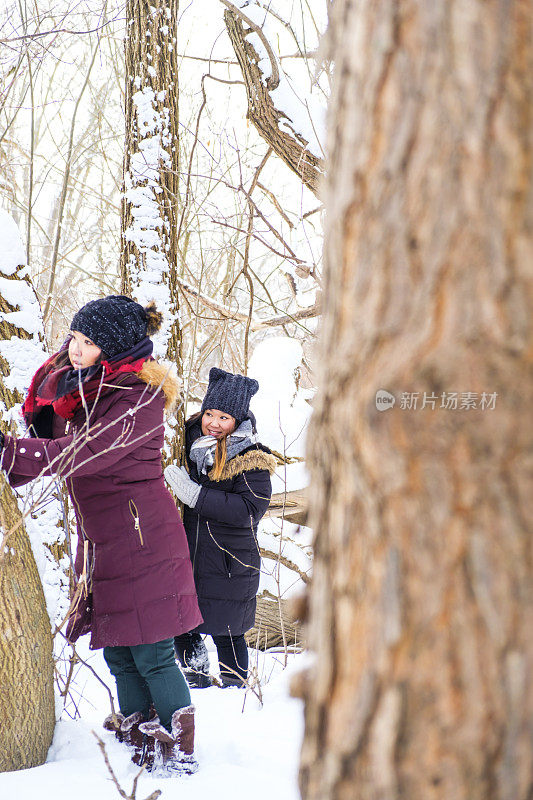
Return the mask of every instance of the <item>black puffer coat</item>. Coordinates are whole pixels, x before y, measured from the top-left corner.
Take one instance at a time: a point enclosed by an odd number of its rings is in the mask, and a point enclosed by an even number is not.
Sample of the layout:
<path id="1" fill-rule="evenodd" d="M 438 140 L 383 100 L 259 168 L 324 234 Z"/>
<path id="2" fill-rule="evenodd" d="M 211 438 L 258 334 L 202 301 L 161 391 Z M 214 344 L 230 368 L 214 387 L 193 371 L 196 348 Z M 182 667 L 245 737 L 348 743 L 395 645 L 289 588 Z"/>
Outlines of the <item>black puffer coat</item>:
<path id="1" fill-rule="evenodd" d="M 257 539 L 257 525 L 268 507 L 272 491 L 270 476 L 275 471 L 276 461 L 268 448 L 256 443 L 228 461 L 219 481 L 212 481 L 207 474 L 199 476 L 195 464 L 189 457 L 191 445 L 201 434 L 201 417 L 194 417 L 186 422 L 186 450 L 188 467 L 191 477 L 203 487 L 193 510 L 185 506 L 184 521 L 190 552 L 199 604 L 204 621 L 196 630 L 213 635 L 240 635 L 254 626 L 256 598 L 260 574 L 260 557 Z"/>

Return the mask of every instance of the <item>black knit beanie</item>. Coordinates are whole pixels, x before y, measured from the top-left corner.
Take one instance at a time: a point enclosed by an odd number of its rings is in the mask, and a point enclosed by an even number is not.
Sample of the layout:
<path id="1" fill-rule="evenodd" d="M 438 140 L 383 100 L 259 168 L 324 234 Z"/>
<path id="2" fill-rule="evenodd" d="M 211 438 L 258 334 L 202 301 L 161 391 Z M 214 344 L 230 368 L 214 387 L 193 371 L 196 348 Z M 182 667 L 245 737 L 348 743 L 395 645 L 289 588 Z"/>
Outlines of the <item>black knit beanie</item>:
<path id="1" fill-rule="evenodd" d="M 238 421 L 242 421 L 247 417 L 251 398 L 259 389 L 259 385 L 257 381 L 242 375 L 230 373 L 216 367 L 210 369 L 208 388 L 201 407 L 202 413 L 207 409 L 215 409 L 230 415 Z"/>
<path id="2" fill-rule="evenodd" d="M 107 297 L 91 301 L 86 304 L 74 315 L 70 328 L 74 331 L 78 331 L 89 338 L 110 358 L 131 349 L 147 336 L 147 326 L 148 316 L 146 311 L 140 304 L 128 297 L 120 295 L 112 295 Z"/>

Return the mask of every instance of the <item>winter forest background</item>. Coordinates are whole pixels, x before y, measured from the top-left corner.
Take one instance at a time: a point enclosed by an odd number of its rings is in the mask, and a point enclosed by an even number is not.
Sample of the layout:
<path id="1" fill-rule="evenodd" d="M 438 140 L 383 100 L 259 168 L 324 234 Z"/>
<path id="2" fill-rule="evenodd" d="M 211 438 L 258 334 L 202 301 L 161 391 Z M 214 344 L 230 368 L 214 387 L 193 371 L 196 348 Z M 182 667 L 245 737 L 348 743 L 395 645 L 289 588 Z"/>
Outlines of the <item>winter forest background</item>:
<path id="1" fill-rule="evenodd" d="M 70 510 L 63 492 L 48 480 L 15 497 L 1 476 L 0 619 L 0 797 L 112 797 L 245 796 L 298 800 L 530 800 L 533 784 L 531 752 L 533 708 L 531 501 L 531 265 L 533 261 L 533 8 L 530 0 L 293 0 L 150 0 L 49 0 L 0 0 L 0 389 L 2 430 L 20 426 L 18 408 L 33 370 L 61 341 L 75 309 L 93 297 L 123 290 L 142 301 L 154 297 L 167 316 L 156 353 L 174 364 L 184 381 L 185 404 L 167 426 L 167 458 L 180 458 L 182 419 L 196 409 L 212 364 L 258 377 L 262 388 L 253 403 L 261 438 L 278 456 L 274 501 L 260 529 L 263 565 L 258 621 L 249 641 L 253 667 L 248 691 L 195 690 L 199 772 L 186 781 L 158 783 L 136 771 L 101 723 L 111 704 L 102 654 L 69 648 L 56 628 L 68 608 Z M 102 737 L 114 781 L 91 730 Z"/>

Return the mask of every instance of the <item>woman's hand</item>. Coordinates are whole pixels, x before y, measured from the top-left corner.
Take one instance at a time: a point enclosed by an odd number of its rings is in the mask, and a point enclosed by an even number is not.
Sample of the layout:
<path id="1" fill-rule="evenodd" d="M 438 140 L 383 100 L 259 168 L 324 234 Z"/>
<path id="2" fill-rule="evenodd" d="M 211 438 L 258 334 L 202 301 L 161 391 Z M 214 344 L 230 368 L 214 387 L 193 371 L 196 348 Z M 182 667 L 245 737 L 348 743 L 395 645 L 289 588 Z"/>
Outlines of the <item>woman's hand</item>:
<path id="1" fill-rule="evenodd" d="M 174 465 L 168 465 L 164 471 L 164 477 L 171 489 L 180 501 L 192 508 L 196 505 L 202 487 L 192 480 L 188 474 L 186 468 L 183 466 L 179 468 Z"/>

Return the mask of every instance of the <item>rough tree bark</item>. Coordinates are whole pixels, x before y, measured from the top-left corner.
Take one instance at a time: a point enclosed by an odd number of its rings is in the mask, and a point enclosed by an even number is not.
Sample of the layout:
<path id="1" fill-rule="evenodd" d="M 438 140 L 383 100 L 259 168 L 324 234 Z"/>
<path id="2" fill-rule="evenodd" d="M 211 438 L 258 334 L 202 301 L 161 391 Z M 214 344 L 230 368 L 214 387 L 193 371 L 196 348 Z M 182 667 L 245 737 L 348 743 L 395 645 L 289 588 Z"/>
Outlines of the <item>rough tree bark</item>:
<path id="1" fill-rule="evenodd" d="M 28 537 L 22 523 L 17 503 L 10 488 L 0 472 L 0 752 L 0 772 L 30 768 L 44 763 L 52 740 L 55 723 L 52 642 L 50 623 L 46 609 L 44 594 Z"/>
<path id="2" fill-rule="evenodd" d="M 43 590 L 28 537 L 23 524 L 16 500 L 9 486 L 0 471 L 0 772 L 32 767 L 44 763 L 53 735 L 55 723 L 55 709 L 53 685 L 52 635 Z M 9 409 L 22 399 L 20 392 L 7 386 L 5 380 L 10 374 L 10 367 L 6 359 L 0 356 L 0 399 L 4 408 Z M 30 339 L 28 332 L 0 319 L 0 339 Z M 8 313 L 18 311 L 0 293 L 0 312 Z M 1 275 L 3 281 L 22 280 L 15 275 Z M 0 413 L 0 428 L 6 433 L 7 426 Z"/>
<path id="3" fill-rule="evenodd" d="M 317 361 L 319 389 L 309 436 L 310 524 L 316 532 L 314 575 L 308 605 L 308 638 L 317 655 L 315 669 L 297 688 L 305 697 L 306 726 L 300 778 L 303 800 L 525 800 L 532 797 L 533 671 L 532 552 L 526 524 L 533 514 L 527 468 L 531 466 L 532 427 L 526 423 L 531 405 L 531 318 L 527 316 L 533 258 L 533 12 L 525 0 L 455 3 L 444 0 L 339 0 L 333 5 L 329 40 L 336 76 L 329 117 L 324 313 Z M 383 388 L 396 396 L 395 407 L 378 412 L 374 396 Z M 456 410 L 450 393 L 459 392 Z"/>
<path id="4" fill-rule="evenodd" d="M 307 149 L 308 142 L 298 134 L 291 135 L 279 127 L 280 119 L 285 115 L 276 109 L 269 92 L 278 87 L 279 79 L 273 75 L 266 80 L 258 65 L 260 58 L 256 50 L 246 37 L 253 29 L 244 27 L 245 12 L 224 0 L 224 4 L 230 9 L 224 12 L 225 24 L 242 72 L 247 94 L 248 106 L 247 117 L 254 125 L 259 133 L 277 154 L 314 194 L 318 194 L 319 184 L 323 169 L 323 161 Z M 271 59 L 275 59 L 274 54 L 270 51 Z"/>
<path id="5" fill-rule="evenodd" d="M 126 14 L 126 89 L 125 94 L 126 136 L 124 160 L 125 190 L 121 210 L 123 238 L 121 256 L 122 291 L 142 302 L 149 298 L 139 295 L 139 283 L 153 284 L 152 296 L 162 311 L 172 315 L 172 323 L 168 332 L 166 358 L 177 365 L 179 375 L 183 374 L 177 274 L 179 233 L 178 229 L 179 131 L 176 36 L 178 13 L 178 0 L 128 0 Z M 171 460 L 179 460 L 182 448 L 183 410 L 178 410 L 167 452 Z M 126 191 L 140 189 L 154 190 L 148 200 L 146 194 L 140 201 Z M 156 137 L 160 156 L 154 160 Z M 147 114 L 146 105 L 151 107 L 153 114 Z"/>
<path id="6" fill-rule="evenodd" d="M 4 405 L 7 410 L 17 403 L 21 403 L 24 399 L 20 391 L 15 388 L 12 389 L 7 386 L 5 380 L 11 373 L 11 369 L 7 359 L 0 352 L 0 400 Z M 18 339 L 26 340 L 31 338 L 27 331 L 14 325 L 0 316 L 0 340 L 4 341 L 11 340 L 12 336 Z M 4 295 L 3 288 L 0 292 L 0 315 L 9 314 L 20 310 L 20 306 L 15 306 L 8 301 Z M 29 278 L 20 278 L 16 271 L 14 274 L 5 274 L 0 268 L 0 287 L 1 282 L 11 280 L 18 282 L 24 280 L 29 284 Z M 0 423 L 2 422 L 0 411 Z M 1 426 L 4 431 L 5 427 Z"/>

